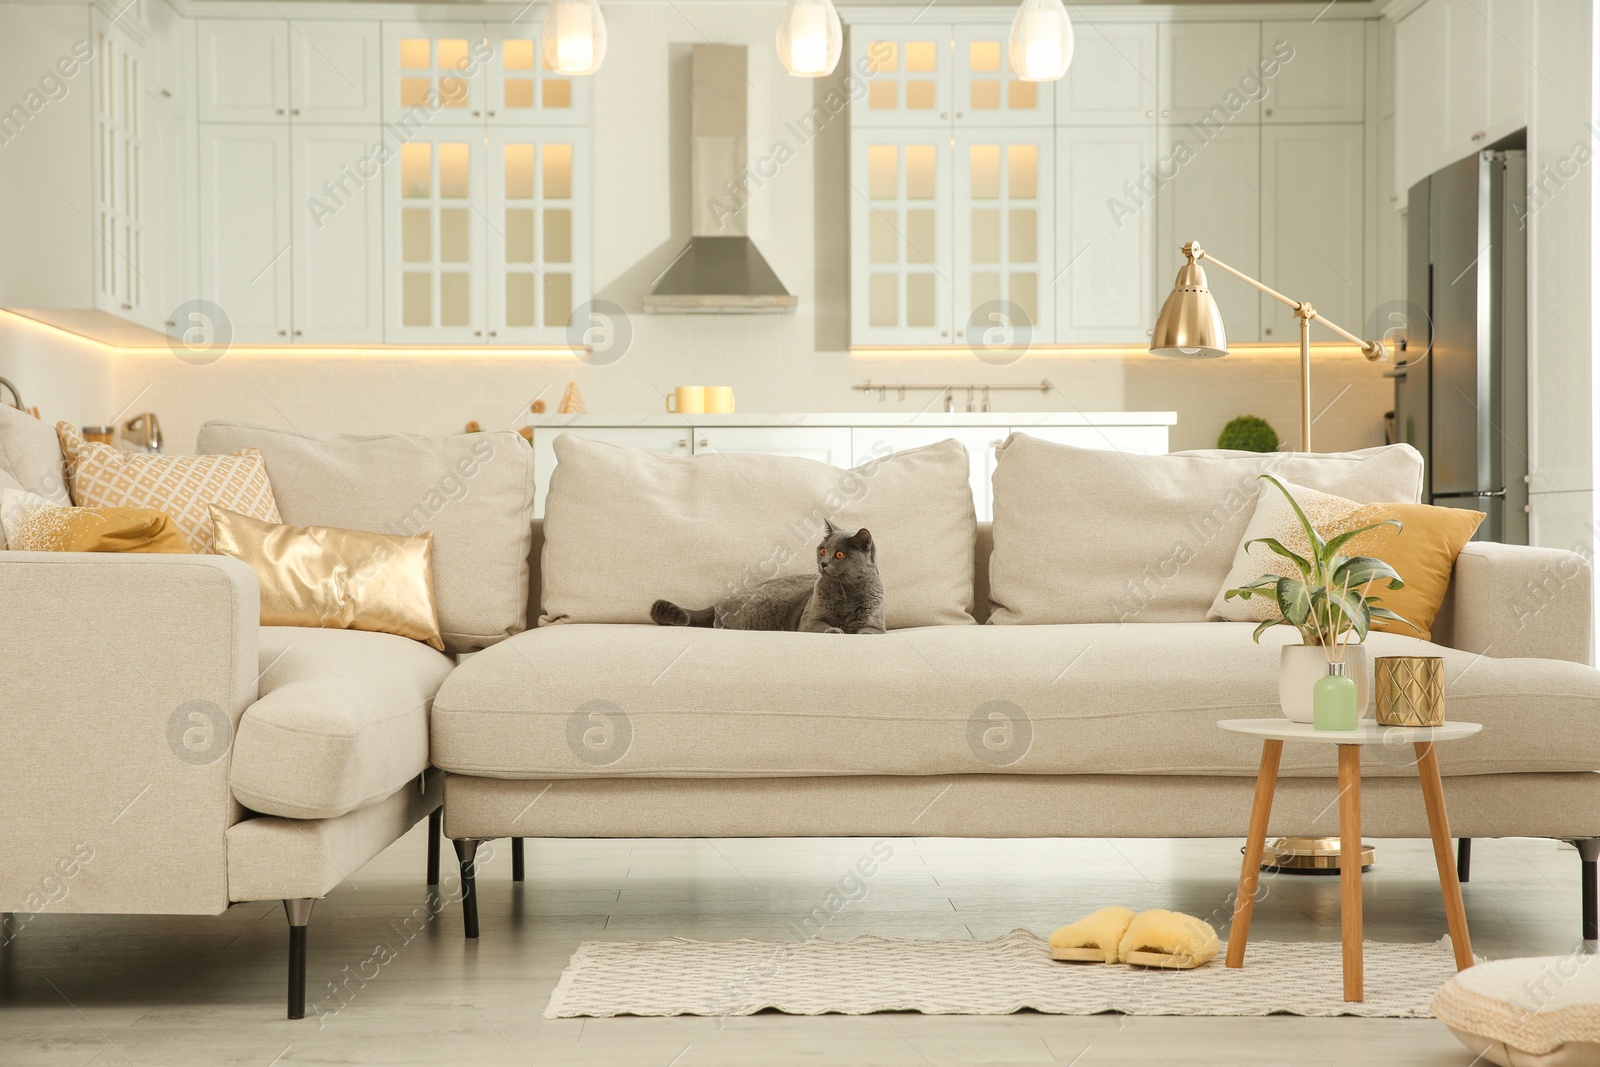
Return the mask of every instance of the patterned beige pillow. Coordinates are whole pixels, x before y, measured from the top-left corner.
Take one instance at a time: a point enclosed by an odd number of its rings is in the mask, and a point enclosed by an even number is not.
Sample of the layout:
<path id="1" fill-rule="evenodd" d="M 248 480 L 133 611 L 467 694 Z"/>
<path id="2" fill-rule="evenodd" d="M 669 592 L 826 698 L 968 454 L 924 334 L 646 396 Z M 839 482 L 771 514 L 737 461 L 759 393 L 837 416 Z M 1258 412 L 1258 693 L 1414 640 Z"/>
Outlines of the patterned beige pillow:
<path id="1" fill-rule="evenodd" d="M 194 553 L 213 553 L 213 529 L 208 509 L 211 504 L 275 525 L 282 521 L 260 451 L 250 447 L 229 455 L 171 456 L 121 451 L 105 444 L 87 442 L 71 424 L 61 421 L 57 426 L 73 501 L 82 508 L 125 507 L 151 508 L 167 513 Z"/>

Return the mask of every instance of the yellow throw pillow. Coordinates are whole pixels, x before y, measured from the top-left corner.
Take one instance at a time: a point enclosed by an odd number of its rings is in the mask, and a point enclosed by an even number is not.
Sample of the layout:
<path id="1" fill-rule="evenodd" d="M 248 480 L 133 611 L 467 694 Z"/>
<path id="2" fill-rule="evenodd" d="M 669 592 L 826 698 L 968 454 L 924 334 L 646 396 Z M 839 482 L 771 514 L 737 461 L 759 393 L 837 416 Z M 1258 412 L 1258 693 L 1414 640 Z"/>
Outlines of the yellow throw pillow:
<path id="1" fill-rule="evenodd" d="M 213 505 L 210 509 L 217 553 L 243 560 L 256 572 L 261 588 L 261 625 L 341 628 L 390 633 L 420 641 L 443 651 L 433 586 L 431 533 L 412 537 L 378 534 L 320 526 L 297 527 L 260 521 Z"/>
<path id="2" fill-rule="evenodd" d="M 263 459 L 257 449 L 245 449 L 231 455 L 173 456 L 122 451 L 105 444 L 87 442 L 68 422 L 56 424 L 68 473 L 68 481 L 75 504 L 93 508 L 122 507 L 153 508 L 166 513 L 194 553 L 212 552 L 212 531 L 208 507 L 214 504 L 272 524 L 281 521 Z"/>
<path id="3" fill-rule="evenodd" d="M 1402 529 L 1386 526 L 1355 537 L 1341 551 L 1341 555 L 1373 557 L 1389 564 L 1406 584 L 1402 590 L 1390 590 L 1385 582 L 1372 583 L 1366 594 L 1379 596 L 1381 604 L 1416 626 L 1415 630 L 1399 622 L 1373 619 L 1372 629 L 1430 639 L 1432 625 L 1447 590 L 1455 560 L 1485 516 L 1480 512 L 1420 504 L 1398 503 L 1361 504 L 1285 482 L 1285 486 L 1324 540 L 1362 526 L 1393 518 L 1402 524 Z M 1280 615 L 1273 599 L 1266 597 L 1223 599 L 1227 589 L 1241 587 L 1265 575 L 1296 577 L 1294 564 L 1260 544 L 1245 548 L 1254 539 L 1275 538 L 1291 551 L 1306 557 L 1310 550 L 1293 509 L 1282 493 L 1268 483 L 1262 490 L 1232 568 L 1212 606 L 1211 615 L 1224 620 L 1258 622 Z"/>
<path id="4" fill-rule="evenodd" d="M 190 554 L 189 545 L 165 513 L 151 509 L 66 507 L 23 490 L 7 489 L 0 493 L 0 523 L 10 549 L 19 551 L 164 553 Z"/>

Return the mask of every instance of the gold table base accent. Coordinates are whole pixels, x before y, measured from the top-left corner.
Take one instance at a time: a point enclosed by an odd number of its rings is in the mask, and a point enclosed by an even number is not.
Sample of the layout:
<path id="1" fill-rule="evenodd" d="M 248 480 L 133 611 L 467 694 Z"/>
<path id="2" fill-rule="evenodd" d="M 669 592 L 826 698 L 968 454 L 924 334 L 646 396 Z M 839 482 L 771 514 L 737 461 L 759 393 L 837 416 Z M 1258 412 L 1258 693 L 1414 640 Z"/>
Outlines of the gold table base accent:
<path id="1" fill-rule="evenodd" d="M 1283 837 L 1268 843 L 1263 852 L 1261 868 L 1268 871 L 1288 873 L 1317 874 L 1339 874 L 1341 867 L 1340 839 L 1336 837 Z M 1375 848 L 1364 841 L 1361 846 L 1361 862 L 1363 870 L 1369 869 L 1375 861 Z"/>

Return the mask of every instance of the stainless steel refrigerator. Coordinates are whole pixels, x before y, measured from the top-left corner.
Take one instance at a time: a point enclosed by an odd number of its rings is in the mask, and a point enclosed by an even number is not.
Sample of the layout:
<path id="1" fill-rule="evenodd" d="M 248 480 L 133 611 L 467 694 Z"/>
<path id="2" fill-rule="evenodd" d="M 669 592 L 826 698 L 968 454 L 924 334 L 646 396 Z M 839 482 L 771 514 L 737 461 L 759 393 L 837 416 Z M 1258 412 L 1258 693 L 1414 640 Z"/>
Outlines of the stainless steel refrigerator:
<path id="1" fill-rule="evenodd" d="M 1487 514 L 1474 539 L 1519 544 L 1528 543 L 1527 293 L 1526 158 L 1524 150 L 1484 151 L 1440 170 L 1410 189 L 1408 211 L 1406 344 L 1396 371 L 1396 436 L 1418 448 L 1427 460 L 1423 500 L 1437 505 L 1474 509 Z"/>

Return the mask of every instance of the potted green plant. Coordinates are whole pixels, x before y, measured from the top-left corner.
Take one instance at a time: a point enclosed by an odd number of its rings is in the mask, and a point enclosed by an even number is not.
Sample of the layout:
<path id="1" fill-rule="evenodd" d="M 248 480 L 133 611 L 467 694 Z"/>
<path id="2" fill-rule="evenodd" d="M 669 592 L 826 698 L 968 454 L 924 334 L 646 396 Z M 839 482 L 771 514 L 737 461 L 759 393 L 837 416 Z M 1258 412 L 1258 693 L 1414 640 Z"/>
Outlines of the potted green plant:
<path id="1" fill-rule="evenodd" d="M 1276 451 L 1279 446 L 1279 436 L 1266 420 L 1254 415 L 1243 415 L 1230 420 L 1222 430 L 1217 443 L 1219 449 L 1239 450 L 1267 453 Z"/>
<path id="2" fill-rule="evenodd" d="M 1263 632 L 1276 625 L 1290 625 L 1301 634 L 1301 645 L 1284 645 L 1280 659 L 1280 703 L 1287 718 L 1332 729 L 1350 729 L 1364 715 L 1371 695 L 1371 662 L 1363 643 L 1375 618 L 1414 625 L 1382 605 L 1381 598 L 1366 591 L 1377 582 L 1394 591 L 1405 587 L 1402 579 L 1387 562 L 1371 557 L 1343 555 L 1342 550 L 1360 535 L 1386 525 L 1402 531 L 1404 524 L 1390 518 L 1323 539 L 1285 485 L 1270 475 L 1260 475 L 1284 494 L 1298 521 L 1309 550 L 1302 556 L 1275 538 L 1252 539 L 1245 547 L 1260 544 L 1292 564 L 1296 576 L 1265 575 L 1248 585 L 1226 591 L 1225 598 L 1270 598 L 1279 612 L 1256 627 L 1252 638 L 1258 643 Z"/>

